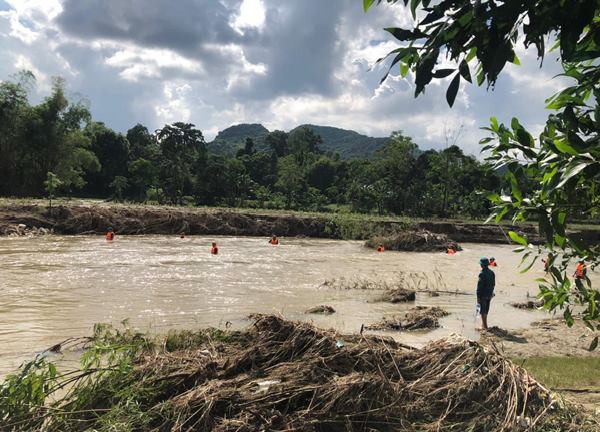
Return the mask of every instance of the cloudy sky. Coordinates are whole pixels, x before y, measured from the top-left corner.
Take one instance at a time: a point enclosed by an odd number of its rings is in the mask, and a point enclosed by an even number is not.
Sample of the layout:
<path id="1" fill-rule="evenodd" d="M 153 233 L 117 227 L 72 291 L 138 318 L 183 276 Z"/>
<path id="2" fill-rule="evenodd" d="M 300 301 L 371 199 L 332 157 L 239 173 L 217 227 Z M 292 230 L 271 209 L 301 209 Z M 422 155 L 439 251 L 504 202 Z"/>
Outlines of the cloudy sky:
<path id="1" fill-rule="evenodd" d="M 493 92 L 474 87 L 462 88 L 453 109 L 448 108 L 445 101 L 446 83 L 430 86 L 424 95 L 414 100 L 412 83 L 392 75 L 382 86 L 378 85 L 385 68 L 374 65 L 374 61 L 397 46 L 392 37 L 383 31 L 383 27 L 411 24 L 410 14 L 401 6 L 379 6 L 364 14 L 361 0 L 29 0 L 0 0 L 0 79 L 6 79 L 18 70 L 29 69 L 35 73 L 38 82 L 31 99 L 38 100 L 49 93 L 52 75 L 65 77 L 71 97 L 89 99 L 94 118 L 119 131 L 125 131 L 139 121 L 152 130 L 170 122 L 187 121 L 194 123 L 210 141 L 219 130 L 236 123 L 261 123 L 270 129 L 289 129 L 305 122 L 351 129 L 374 136 L 387 136 L 392 130 L 404 130 L 423 148 L 439 148 L 444 146 L 444 130 L 465 126 L 459 143 L 468 153 L 478 154 L 477 140 L 485 134 L 479 130 L 493 114 L 506 123 L 515 115 L 533 131 L 539 131 L 545 120 L 544 99 L 560 88 L 560 83 L 551 77 L 559 71 L 556 62 L 547 58 L 541 71 L 533 51 L 519 51 L 522 65 L 508 67 Z"/>

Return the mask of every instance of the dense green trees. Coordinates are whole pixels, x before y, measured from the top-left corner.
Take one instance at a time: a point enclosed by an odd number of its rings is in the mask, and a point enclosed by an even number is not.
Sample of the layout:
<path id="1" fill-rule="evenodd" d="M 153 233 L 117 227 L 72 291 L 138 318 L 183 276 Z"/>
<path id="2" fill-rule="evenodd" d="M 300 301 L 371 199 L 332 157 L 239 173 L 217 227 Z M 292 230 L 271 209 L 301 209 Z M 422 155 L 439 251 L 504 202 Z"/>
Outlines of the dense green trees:
<path id="1" fill-rule="evenodd" d="M 0 83 L 0 149 L 2 156 L 0 160 L 0 195 L 43 195 L 43 185 L 49 171 L 56 174 L 60 180 L 64 191 L 80 188 L 85 184 L 84 173 L 91 173 L 99 169 L 99 164 L 91 146 L 91 141 L 84 131 L 91 117 L 86 107 L 80 103 L 69 103 L 64 94 L 64 82 L 58 78 L 54 81 L 51 94 L 38 105 L 32 107 L 27 100 L 27 90 L 36 80 L 31 73 L 22 73 L 13 81 L 4 81 Z"/>
<path id="2" fill-rule="evenodd" d="M 346 207 L 356 211 L 400 214 L 428 217 L 483 216 L 489 210 L 482 194 L 499 190 L 498 177 L 485 165 L 455 147 L 440 152 L 431 150 L 423 153 L 411 139 L 396 131 L 373 158 L 344 161 L 336 155 L 321 151 L 322 138 L 307 127 L 299 127 L 290 132 L 274 131 L 265 135 L 263 147 L 257 148 L 253 139 L 247 138 L 235 157 L 208 152 L 202 132 L 189 123 L 174 123 L 152 132 L 139 123 L 122 135 L 100 122 L 92 121 L 89 111 L 83 103 L 71 103 L 65 98 L 62 81 L 57 80 L 50 96 L 34 107 L 28 102 L 27 92 L 34 79 L 31 74 L 24 73 L 0 84 L 0 146 L 3 156 L 0 160 L 0 195 L 45 196 L 45 181 L 52 176 L 52 195 L 64 194 L 137 201 L 157 201 L 161 203 L 265 207 L 316 210 L 324 210 L 331 206 Z"/>

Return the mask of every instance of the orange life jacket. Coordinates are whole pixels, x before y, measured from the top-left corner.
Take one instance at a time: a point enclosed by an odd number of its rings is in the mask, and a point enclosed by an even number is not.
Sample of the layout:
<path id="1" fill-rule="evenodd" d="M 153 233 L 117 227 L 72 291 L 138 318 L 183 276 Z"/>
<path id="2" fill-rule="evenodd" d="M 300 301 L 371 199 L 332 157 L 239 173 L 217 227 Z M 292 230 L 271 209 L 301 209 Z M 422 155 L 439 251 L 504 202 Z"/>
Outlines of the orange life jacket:
<path id="1" fill-rule="evenodd" d="M 377 252 L 384 252 L 385 250 L 386 249 L 382 246 L 380 246 L 377 248 Z"/>
<path id="2" fill-rule="evenodd" d="M 490 262 L 489 266 L 493 267 L 497 267 L 497 264 L 495 260 L 494 261 L 490 261 Z"/>
<path id="3" fill-rule="evenodd" d="M 449 248 L 448 250 L 447 248 L 447 254 L 451 255 L 456 253 L 457 252 L 453 249 Z"/>
<path id="4" fill-rule="evenodd" d="M 108 232 L 106 235 L 107 242 L 108 241 L 112 241 L 114 238 L 114 232 Z"/>
<path id="5" fill-rule="evenodd" d="M 271 239 L 270 242 L 270 244 L 274 245 L 278 245 L 279 243 L 277 239 Z"/>
<path id="6" fill-rule="evenodd" d="M 576 267 L 575 274 L 576 278 L 580 279 L 584 279 L 585 277 L 585 264 L 581 263 L 578 263 Z"/>
<path id="7" fill-rule="evenodd" d="M 210 253 L 214 255 L 218 254 L 218 247 L 212 247 L 210 252 L 212 252 Z"/>

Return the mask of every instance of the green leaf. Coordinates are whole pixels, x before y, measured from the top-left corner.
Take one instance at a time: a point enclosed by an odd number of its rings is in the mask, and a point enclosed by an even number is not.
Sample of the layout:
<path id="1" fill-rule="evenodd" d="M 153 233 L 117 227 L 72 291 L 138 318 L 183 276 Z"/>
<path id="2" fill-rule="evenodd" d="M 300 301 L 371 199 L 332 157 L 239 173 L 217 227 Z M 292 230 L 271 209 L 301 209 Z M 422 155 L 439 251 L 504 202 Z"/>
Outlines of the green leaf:
<path id="1" fill-rule="evenodd" d="M 439 69 L 434 72 L 433 73 L 433 77 L 436 78 L 444 78 L 448 76 L 454 72 L 456 70 L 454 69 Z"/>
<path id="2" fill-rule="evenodd" d="M 483 69 L 482 69 L 476 73 L 477 85 L 480 86 L 482 85 L 485 80 L 485 73 Z"/>
<path id="3" fill-rule="evenodd" d="M 520 271 L 521 275 L 523 273 L 525 273 L 531 269 L 536 262 L 538 258 L 538 256 L 535 256 L 534 258 L 528 266 Z"/>
<path id="4" fill-rule="evenodd" d="M 567 182 L 577 175 L 587 167 L 591 164 L 588 162 L 582 162 L 576 165 L 570 165 L 567 169 L 563 175 L 561 180 L 556 187 L 559 188 L 563 187 Z"/>
<path id="5" fill-rule="evenodd" d="M 411 0 L 411 4 L 410 6 L 411 12 L 413 19 L 416 19 L 416 10 L 421 0 Z"/>
<path id="6" fill-rule="evenodd" d="M 513 231 L 509 231 L 508 234 L 511 239 L 516 243 L 520 244 L 524 246 L 527 246 L 528 243 L 526 239 L 515 232 Z"/>
<path id="7" fill-rule="evenodd" d="M 592 341 L 588 349 L 589 352 L 594 351 L 597 347 L 599 342 L 599 338 L 597 335 Z"/>
<path id="8" fill-rule="evenodd" d="M 461 75 L 464 79 L 470 83 L 472 83 L 472 80 L 468 64 L 464 59 L 460 64 L 459 66 L 459 70 Z"/>
<path id="9" fill-rule="evenodd" d="M 562 153 L 568 154 L 575 155 L 575 156 L 579 154 L 574 148 L 567 143 L 565 139 L 559 139 L 561 140 L 556 140 L 555 139 L 554 144 L 558 150 Z"/>
<path id="10" fill-rule="evenodd" d="M 491 127 L 492 131 L 497 132 L 499 131 L 499 125 L 496 117 L 495 116 L 491 116 L 490 119 Z"/>
<path id="11" fill-rule="evenodd" d="M 449 106 L 452 107 L 455 101 L 456 96 L 459 88 L 460 77 L 460 73 L 459 74 L 458 72 L 452 80 L 447 90 L 446 95 L 446 99 Z"/>
<path id="12" fill-rule="evenodd" d="M 516 198 L 518 202 L 521 202 L 523 198 L 522 199 L 522 194 L 518 181 L 516 177 L 513 173 L 509 171 L 507 175 L 511 183 L 511 185 L 512 195 Z"/>
<path id="13" fill-rule="evenodd" d="M 367 12 L 371 6 L 372 6 L 375 1 L 376 0 L 363 0 L 363 6 L 364 12 Z"/>
<path id="14" fill-rule="evenodd" d="M 401 41 L 411 40 L 415 39 L 419 37 L 423 37 L 425 35 L 421 31 L 417 30 L 410 30 L 399 28 L 393 27 L 389 27 L 384 29 L 386 31 L 393 35 L 397 39 Z"/>
<path id="15" fill-rule="evenodd" d="M 467 63 L 471 61 L 476 56 L 477 52 L 477 48 L 475 47 L 474 47 L 470 49 L 465 59 Z"/>
<path id="16" fill-rule="evenodd" d="M 499 223 L 508 212 L 509 211 L 508 207 L 503 207 L 501 211 L 495 216 L 495 222 L 498 223 Z"/>

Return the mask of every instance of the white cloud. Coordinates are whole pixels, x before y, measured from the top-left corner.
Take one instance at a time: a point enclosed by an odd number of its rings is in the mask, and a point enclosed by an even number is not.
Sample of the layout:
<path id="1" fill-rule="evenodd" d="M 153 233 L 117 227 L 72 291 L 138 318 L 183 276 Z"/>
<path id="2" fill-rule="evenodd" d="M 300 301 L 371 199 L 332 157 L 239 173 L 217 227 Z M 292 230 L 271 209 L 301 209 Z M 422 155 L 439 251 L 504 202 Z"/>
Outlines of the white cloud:
<path id="1" fill-rule="evenodd" d="M 125 46 L 108 56 L 105 61 L 107 65 L 121 70 L 120 76 L 129 81 L 138 81 L 144 78 L 160 78 L 162 70 L 167 69 L 175 69 L 192 74 L 199 75 L 204 73 L 201 63 L 186 58 L 169 50 L 163 49 L 140 48 L 133 46 Z"/>
<path id="2" fill-rule="evenodd" d="M 187 98 L 192 90 L 191 86 L 185 83 L 167 83 L 163 85 L 163 99 L 155 104 L 155 113 L 158 120 L 162 123 L 171 123 L 179 121 L 183 122 L 187 122 L 190 120 L 192 112 Z"/>
<path id="3" fill-rule="evenodd" d="M 243 0 L 240 6 L 239 12 L 233 19 L 232 25 L 240 34 L 244 34 L 244 29 L 253 28 L 259 28 L 263 26 L 266 16 L 265 6 L 262 0 Z"/>

